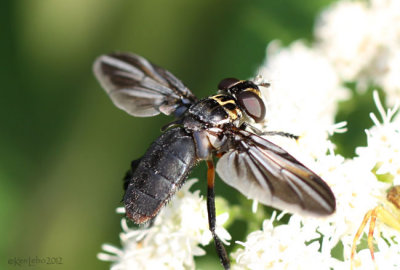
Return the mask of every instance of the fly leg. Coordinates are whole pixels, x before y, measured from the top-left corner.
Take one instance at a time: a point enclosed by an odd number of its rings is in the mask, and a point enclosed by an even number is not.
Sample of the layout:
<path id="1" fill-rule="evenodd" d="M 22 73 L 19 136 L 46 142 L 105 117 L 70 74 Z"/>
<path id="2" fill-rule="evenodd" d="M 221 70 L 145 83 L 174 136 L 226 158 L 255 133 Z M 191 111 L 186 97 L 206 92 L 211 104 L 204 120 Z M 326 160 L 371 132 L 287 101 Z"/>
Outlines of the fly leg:
<path id="1" fill-rule="evenodd" d="M 299 136 L 290 133 L 279 131 L 262 131 L 255 127 L 251 125 L 245 123 L 243 124 L 242 124 L 241 128 L 245 129 L 246 128 L 250 129 L 252 132 L 260 136 L 266 135 L 267 136 L 279 136 L 286 137 L 297 140 L 299 139 Z"/>
<path id="2" fill-rule="evenodd" d="M 298 136 L 290 133 L 278 131 L 265 131 L 267 132 L 263 132 L 259 135 L 275 136 L 276 135 L 286 137 L 297 140 L 299 139 L 299 136 Z"/>
<path id="3" fill-rule="evenodd" d="M 226 270 L 230 269 L 230 262 L 226 251 L 221 240 L 220 240 L 215 231 L 216 220 L 215 201 L 214 183 L 215 177 L 215 168 L 214 164 L 212 160 L 207 160 L 207 164 L 208 168 L 207 173 L 207 183 L 208 187 L 207 191 L 207 208 L 208 212 L 209 228 L 212 234 L 218 255 L 223 266 Z"/>

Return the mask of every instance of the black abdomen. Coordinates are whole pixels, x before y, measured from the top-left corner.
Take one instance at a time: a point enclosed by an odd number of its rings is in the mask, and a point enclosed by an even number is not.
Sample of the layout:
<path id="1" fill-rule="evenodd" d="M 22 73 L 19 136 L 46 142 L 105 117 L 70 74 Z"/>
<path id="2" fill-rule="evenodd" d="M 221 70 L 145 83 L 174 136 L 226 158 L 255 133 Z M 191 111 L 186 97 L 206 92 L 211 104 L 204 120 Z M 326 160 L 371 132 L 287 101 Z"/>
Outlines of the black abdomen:
<path id="1" fill-rule="evenodd" d="M 171 129 L 162 134 L 150 147 L 142 158 L 136 163 L 134 163 L 124 198 L 125 207 L 127 216 L 137 223 L 143 223 L 156 216 L 161 208 L 181 186 L 192 168 L 196 164 L 197 160 L 194 141 L 191 135 L 186 133 L 184 129 L 180 127 Z"/>

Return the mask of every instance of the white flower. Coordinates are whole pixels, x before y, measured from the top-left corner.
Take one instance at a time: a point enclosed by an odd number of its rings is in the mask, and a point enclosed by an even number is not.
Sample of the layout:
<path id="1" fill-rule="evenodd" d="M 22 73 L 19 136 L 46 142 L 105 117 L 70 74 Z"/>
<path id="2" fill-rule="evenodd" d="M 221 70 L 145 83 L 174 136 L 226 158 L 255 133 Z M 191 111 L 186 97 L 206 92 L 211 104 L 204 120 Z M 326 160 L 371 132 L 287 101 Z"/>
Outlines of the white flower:
<path id="1" fill-rule="evenodd" d="M 114 262 L 111 269 L 115 270 L 124 269 L 195 269 L 193 256 L 200 256 L 205 254 L 204 250 L 197 245 L 207 245 L 212 238 L 208 226 L 207 211 L 205 202 L 199 194 L 200 191 L 190 192 L 189 189 L 196 180 L 188 180 L 187 182 L 171 201 L 159 214 L 150 228 L 136 229 L 129 228 L 124 217 L 121 222 L 123 231 L 120 235 L 122 248 L 120 249 L 108 244 L 103 244 L 103 250 L 108 253 L 99 253 L 98 258 L 102 260 Z M 217 216 L 217 225 L 216 232 L 224 243 L 231 239 L 229 233 L 221 226 L 228 218 L 228 213 Z"/>
<path id="2" fill-rule="evenodd" d="M 370 115 L 374 125 L 373 127 L 366 131 L 367 135 L 368 143 L 367 147 L 357 147 L 356 152 L 363 161 L 366 169 L 372 170 L 377 168 L 376 175 L 383 175 L 387 174 L 396 185 L 400 185 L 400 117 L 393 121 L 393 117 L 396 113 L 398 111 L 400 98 L 394 108 L 385 112 L 376 91 L 374 93 L 374 100 L 382 119 L 381 123 L 374 114 Z"/>
<path id="3" fill-rule="evenodd" d="M 375 203 L 368 210 L 372 209 L 377 206 L 382 206 L 390 211 L 399 211 L 398 215 L 400 215 L 400 209 L 395 210 L 391 210 L 390 206 L 386 200 L 386 192 L 391 186 L 400 184 L 400 134 L 399 121 L 392 119 L 398 109 L 398 105 L 392 109 L 384 110 L 376 91 L 374 93 L 374 100 L 383 121 L 379 121 L 377 117 L 371 113 L 371 118 L 375 125 L 366 131 L 368 142 L 366 147 L 357 147 L 356 152 L 358 156 L 355 159 L 359 167 L 365 171 L 373 174 L 376 183 L 374 189 L 369 193 L 369 197 L 364 200 L 365 204 L 370 204 L 371 200 Z M 378 248 L 375 252 L 377 265 L 382 269 L 399 269 L 400 265 L 398 258 L 400 257 L 400 249 L 398 244 L 400 240 L 400 232 L 393 229 L 387 226 L 383 226 L 383 221 L 378 218 L 375 229 L 374 238 L 377 244 Z M 356 265 L 362 269 L 366 269 L 367 265 L 364 261 L 372 263 L 368 248 L 359 252 L 359 256 Z M 352 239 L 351 237 L 342 239 L 346 250 L 350 248 Z M 365 183 L 363 180 L 359 187 Z M 361 222 L 360 218 L 357 219 Z"/>
<path id="4" fill-rule="evenodd" d="M 302 218 L 305 227 L 316 227 L 318 231 L 328 238 L 324 248 L 330 250 L 336 246 L 340 240 L 345 248 L 343 255 L 345 259 L 349 259 L 352 240 L 362 221 L 366 212 L 378 205 L 380 193 L 386 189 L 388 185 L 378 181 L 373 173 L 365 168 L 359 159 L 346 160 L 338 156 L 333 155 L 317 161 L 317 164 L 320 169 L 320 175 L 331 187 L 335 195 L 337 204 L 335 213 L 327 218 L 319 219 Z M 330 164 L 330 168 L 326 170 L 327 166 L 323 164 Z"/>
<path id="5" fill-rule="evenodd" d="M 341 1 L 333 5 L 322 13 L 318 21 L 315 31 L 316 37 L 318 41 L 317 46 L 330 60 L 343 80 L 357 82 L 358 89 L 366 89 L 369 83 L 373 83 L 382 87 L 388 95 L 388 104 L 393 105 L 394 100 L 400 96 L 400 79 L 398 75 L 400 71 L 400 1 L 396 0 L 371 0 L 367 1 Z"/>
<path id="6" fill-rule="evenodd" d="M 371 41 L 369 36 L 372 23 L 369 16 L 365 2 L 357 1 L 341 1 L 336 3 L 330 8 L 325 10 L 321 15 L 317 23 L 315 34 L 321 49 L 335 66 L 338 73 L 345 80 L 353 80 L 361 71 L 366 64 L 370 62 L 374 54 L 374 50 L 376 46 L 374 36 Z"/>
<path id="7" fill-rule="evenodd" d="M 320 246 L 318 240 L 322 236 L 315 231 L 309 231 L 307 227 L 302 225 L 298 220 L 292 220 L 286 225 L 272 226 L 275 219 L 275 211 L 270 220 L 264 221 L 262 230 L 249 234 L 245 243 L 237 242 L 244 247 L 236 251 L 232 256 L 236 261 L 233 267 L 234 270 L 245 269 L 329 269 L 341 264 L 338 260 L 332 259 L 330 255 L 319 252 Z M 312 242 L 307 245 L 306 242 Z"/>
<path id="8" fill-rule="evenodd" d="M 273 131 L 286 131 L 301 137 L 297 144 L 301 148 L 294 146 L 296 141 L 275 136 L 268 138 L 276 143 L 283 145 L 285 149 L 290 151 L 295 157 L 300 158 L 296 152 L 302 155 L 302 159 L 324 156 L 330 144 L 327 139 L 330 134 L 335 131 L 334 119 L 339 101 L 348 97 L 347 91 L 342 87 L 333 67 L 325 57 L 318 52 L 308 47 L 302 41 L 297 41 L 288 48 L 280 48 L 276 41 L 268 46 L 266 61 L 258 72 L 272 85 L 263 92 L 267 103 L 266 130 Z"/>

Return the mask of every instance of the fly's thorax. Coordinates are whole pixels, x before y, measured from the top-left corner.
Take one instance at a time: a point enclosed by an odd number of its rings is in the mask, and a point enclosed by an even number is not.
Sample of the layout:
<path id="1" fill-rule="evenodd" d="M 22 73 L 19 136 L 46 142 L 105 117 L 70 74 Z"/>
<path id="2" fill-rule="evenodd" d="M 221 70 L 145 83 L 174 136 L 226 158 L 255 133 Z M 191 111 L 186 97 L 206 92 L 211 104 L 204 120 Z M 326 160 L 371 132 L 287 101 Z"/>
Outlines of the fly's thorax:
<path id="1" fill-rule="evenodd" d="M 242 124 L 243 120 L 243 114 L 237 103 L 237 102 L 232 96 L 224 94 L 216 94 L 218 95 L 211 96 L 210 99 L 212 99 L 216 101 L 224 110 L 226 114 L 230 120 L 230 123 L 235 126 L 238 127 Z"/>
<path id="2" fill-rule="evenodd" d="M 242 112 L 238 107 L 233 97 L 226 95 L 218 94 L 201 100 L 189 108 L 188 112 L 186 113 L 185 117 L 190 117 L 200 122 L 204 125 L 210 127 L 221 127 L 229 125 L 233 125 L 238 127 L 242 117 Z"/>

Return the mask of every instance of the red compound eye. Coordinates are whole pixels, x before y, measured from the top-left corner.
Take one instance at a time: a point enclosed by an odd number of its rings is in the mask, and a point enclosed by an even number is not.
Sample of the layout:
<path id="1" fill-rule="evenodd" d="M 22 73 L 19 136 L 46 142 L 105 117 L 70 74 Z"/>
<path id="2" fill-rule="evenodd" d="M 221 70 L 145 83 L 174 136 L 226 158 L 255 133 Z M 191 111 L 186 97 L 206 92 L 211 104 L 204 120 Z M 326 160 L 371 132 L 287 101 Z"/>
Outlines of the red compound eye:
<path id="1" fill-rule="evenodd" d="M 261 98 L 256 94 L 252 92 L 248 91 L 242 91 L 237 97 L 237 99 L 241 106 L 249 116 L 253 118 L 256 122 L 260 122 L 264 119 L 266 110 L 263 102 Z"/>

